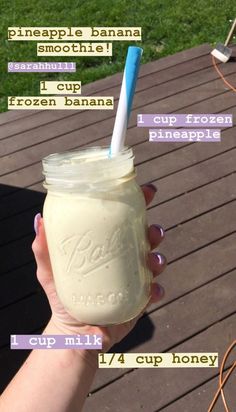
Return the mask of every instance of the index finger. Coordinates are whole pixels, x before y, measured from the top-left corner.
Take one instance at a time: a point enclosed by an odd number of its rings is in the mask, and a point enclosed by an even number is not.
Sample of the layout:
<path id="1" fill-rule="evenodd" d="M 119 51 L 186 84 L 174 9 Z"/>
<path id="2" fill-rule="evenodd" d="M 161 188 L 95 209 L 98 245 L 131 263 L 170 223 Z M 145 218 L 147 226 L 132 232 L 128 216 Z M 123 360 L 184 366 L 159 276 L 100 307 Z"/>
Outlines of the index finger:
<path id="1" fill-rule="evenodd" d="M 148 206 L 150 204 L 154 197 L 156 192 L 157 192 L 157 188 L 152 184 L 146 184 L 141 187 L 142 190 L 145 198 L 146 204 Z"/>

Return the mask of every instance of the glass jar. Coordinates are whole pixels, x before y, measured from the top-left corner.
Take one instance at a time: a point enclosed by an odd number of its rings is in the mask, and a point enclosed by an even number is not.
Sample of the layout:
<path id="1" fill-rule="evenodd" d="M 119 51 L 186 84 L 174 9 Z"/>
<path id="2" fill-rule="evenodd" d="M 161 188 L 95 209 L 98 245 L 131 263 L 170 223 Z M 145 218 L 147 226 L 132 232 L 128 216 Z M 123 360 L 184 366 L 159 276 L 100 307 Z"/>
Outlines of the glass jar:
<path id="1" fill-rule="evenodd" d="M 132 149 L 127 147 L 116 156 L 109 157 L 109 147 L 92 147 L 82 150 L 50 155 L 43 159 L 43 172 L 45 176 L 44 186 L 48 191 L 44 205 L 43 213 L 46 235 L 56 288 L 60 300 L 70 315 L 75 319 L 83 323 L 94 325 L 109 325 L 123 323 L 137 316 L 149 301 L 152 278 L 152 274 L 147 267 L 147 254 L 149 250 L 149 245 L 147 237 L 146 206 L 142 191 L 135 181 L 134 158 Z"/>

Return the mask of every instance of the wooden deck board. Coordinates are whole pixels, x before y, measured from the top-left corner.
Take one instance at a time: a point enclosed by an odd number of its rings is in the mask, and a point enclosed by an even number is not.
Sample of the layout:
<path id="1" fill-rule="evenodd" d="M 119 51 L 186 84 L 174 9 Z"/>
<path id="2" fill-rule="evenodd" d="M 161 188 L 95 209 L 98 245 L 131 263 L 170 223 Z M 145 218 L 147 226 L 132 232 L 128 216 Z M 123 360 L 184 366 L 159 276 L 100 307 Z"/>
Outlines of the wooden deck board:
<path id="1" fill-rule="evenodd" d="M 186 50 L 177 53 L 173 56 L 168 56 L 164 58 L 150 63 L 142 66 L 140 70 L 140 76 L 145 75 L 154 71 L 161 70 L 174 66 L 186 60 L 190 60 L 203 55 L 209 53 L 209 44 L 204 44 L 200 46 L 189 49 L 186 53 Z M 121 83 L 122 76 L 119 72 L 118 74 L 105 78 L 84 86 L 83 87 L 87 93 L 93 93 L 99 90 L 104 90 L 104 88 L 113 87 L 117 82 Z M 33 115 L 38 114 L 38 111 L 24 111 L 13 110 L 2 114 L 0 117 L 0 126 L 6 123 L 10 123 L 23 117 L 27 117 Z"/>
<path id="2" fill-rule="evenodd" d="M 183 224 L 187 221 L 193 219 L 202 214 L 206 213 L 210 210 L 216 209 L 236 199 L 236 175 L 235 173 L 210 184 L 180 196 L 161 205 L 153 206 L 148 210 L 149 221 L 154 223 L 157 218 L 166 230 L 168 230 L 176 225 Z M 33 207 L 26 211 L 24 211 L 1 221 L 0 222 L 0 232 L 5 234 L 0 237 L 0 247 L 10 242 L 23 238 L 29 234 L 29 229 L 32 223 L 33 218 L 39 211 L 42 205 L 41 204 Z M 175 214 L 170 213 L 175 209 Z"/>
<path id="3" fill-rule="evenodd" d="M 29 186 L 28 180 L 26 176 L 34 178 L 34 180 L 31 184 L 42 180 L 41 165 L 41 158 L 49 153 L 49 147 L 51 151 L 58 151 L 59 146 L 63 150 L 75 147 L 78 147 L 78 143 L 74 146 L 70 139 L 65 140 L 65 135 L 56 139 L 51 140 L 48 148 L 41 144 L 37 146 L 33 146 L 30 148 L 2 158 L 0 165 L 3 175 L 1 179 L 2 184 L 9 184 L 10 181 L 13 186 L 20 186 L 20 182 L 26 182 Z M 137 133 L 132 132 L 132 136 L 128 136 L 127 142 L 132 145 L 133 137 L 136 138 L 141 135 L 144 140 L 146 131 L 142 129 L 138 129 Z M 213 150 L 223 147 L 222 143 L 215 143 Z M 92 130 L 90 126 L 90 135 L 93 128 L 95 134 L 96 125 L 93 125 Z M 205 143 L 205 147 L 211 147 L 211 143 Z M 229 134 L 227 130 L 221 134 L 224 138 L 224 133 Z M 140 167 L 139 172 L 139 178 L 140 178 L 142 171 Z M 179 143 L 171 144 L 176 148 Z M 29 165 L 26 172 L 25 168 L 27 165 Z M 153 142 L 152 147 L 153 145 L 159 146 Z M 9 170 L 16 169 L 16 172 Z M 140 148 L 140 153 L 142 153 L 142 148 Z M 107 144 L 109 139 L 107 135 Z M 224 143 L 228 144 L 228 140 Z M 229 135 L 233 137 L 232 133 Z M 101 140 L 97 143 L 100 144 Z M 233 108 L 232 112 L 235 112 Z M 138 152 L 137 148 L 136 152 Z"/>
<path id="4" fill-rule="evenodd" d="M 234 291 L 229 292 L 235 281 L 235 271 L 233 271 L 189 293 L 170 303 L 164 305 L 155 311 L 140 320 L 136 333 L 130 341 L 129 353 L 149 353 L 172 351 L 172 347 L 198 334 L 212 324 L 219 321 L 231 314 L 234 307 Z M 128 369 L 123 369 L 110 369 L 100 370 L 92 388 L 94 390 L 107 384 L 112 380 L 117 379 L 126 374 Z M 222 285 L 224 285 L 225 296 L 230 304 L 225 306 L 225 302 L 219 296 L 222 291 Z M 140 336 L 144 330 L 146 334 L 142 342 Z M 214 306 L 214 311 L 209 311 L 208 308 Z M 124 352 L 120 350 L 115 350 L 119 353 Z M 197 305 L 200 300 L 202 305 Z M 194 308 L 194 320 L 193 317 L 193 306 Z"/>
<path id="5" fill-rule="evenodd" d="M 106 410 L 120 412 L 136 411 L 143 410 L 153 412 L 158 410 L 183 395 L 188 391 L 201 384 L 208 379 L 213 378 L 216 374 L 216 369 L 210 368 L 182 369 L 169 368 L 157 369 L 137 369 L 114 382 L 87 398 L 84 410 L 86 412 L 93 410 L 98 412 Z M 235 336 L 236 318 L 236 314 L 218 323 L 179 345 L 172 347 L 171 352 L 181 352 L 185 353 L 190 352 L 209 352 L 209 347 L 213 353 L 218 351 L 221 360 L 226 347 L 231 343 Z M 159 349 L 158 340 L 156 342 L 152 339 L 149 352 L 158 352 Z M 235 403 L 235 391 L 230 394 L 234 405 Z M 200 410 L 206 411 L 205 406 L 203 403 Z M 222 337 L 222 330 L 225 332 Z"/>
<path id="6" fill-rule="evenodd" d="M 157 307 L 171 307 L 166 305 L 189 292 L 190 288 L 194 290 L 207 283 L 222 276 L 222 274 L 229 272 L 236 266 L 236 259 L 234 247 L 236 239 L 236 234 L 225 238 L 182 259 L 168 266 L 165 275 L 162 276 L 161 281 L 167 292 L 166 296 L 162 302 L 150 307 L 151 312 Z M 153 322 L 147 322 L 148 317 L 140 325 L 133 336 L 128 337 L 124 346 L 131 346 L 138 341 L 137 337 L 145 331 L 145 340 L 149 335 L 148 329 L 152 329 Z M 97 380 L 94 387 L 100 386 L 111 379 L 117 377 L 117 371 L 113 369 L 111 370 L 102 370 L 102 373 Z M 159 345 L 164 335 L 160 336 L 157 329 L 157 333 L 158 351 L 162 349 Z M 24 325 L 24 333 L 28 333 L 32 332 L 28 323 Z M 10 277 L 4 291 L 9 295 L 9 290 L 8 286 L 12 285 Z M 17 318 L 19 304 L 14 305 L 15 313 L 11 316 Z M 204 267 L 201 266 L 204 260 Z M 158 326 L 162 323 L 159 321 Z M 35 275 L 31 273 L 32 277 Z M 173 289 L 173 283 L 175 286 Z M 169 341 L 166 343 L 169 345 Z"/>
<path id="7" fill-rule="evenodd" d="M 236 230 L 236 215 L 235 200 L 230 199 L 227 203 L 213 210 L 202 215 L 183 224 L 178 224 L 166 233 L 166 238 L 164 244 L 160 246 L 160 250 L 165 253 L 169 262 L 180 258 L 220 238 L 221 237 L 231 233 Z M 22 237 L 17 238 L 10 242 L 2 245 L 1 250 L 2 255 L 1 264 L 1 269 L 2 273 L 14 269 L 18 266 L 28 263 L 29 259 L 29 246 L 31 245 L 33 238 L 33 233 L 26 232 Z M 155 223 L 155 221 L 159 221 L 165 227 L 165 221 L 160 221 L 158 214 L 158 205 L 156 208 L 156 214 L 152 208 L 152 220 L 148 219 L 150 223 Z M 15 251 L 15 257 L 14 261 L 8 259 L 12 249 Z M 31 219 L 33 220 L 33 214 L 31 211 Z M 223 221 L 225 225 L 221 225 Z M 185 241 L 187 237 L 188 242 Z"/>
<path id="8" fill-rule="evenodd" d="M 52 113 L 46 110 L 33 117 L 32 116 L 23 118 L 17 122 L 13 122 L 9 124 L 2 125 L 1 130 L 1 135 L 0 139 L 4 139 L 11 136 L 39 127 L 45 124 L 57 123 L 65 118 L 72 120 L 76 116 L 76 125 L 81 127 L 92 122 L 100 121 L 104 118 L 107 119 L 107 114 L 103 111 L 96 111 L 92 119 L 89 111 L 81 110 L 78 114 L 78 111 L 57 110 Z M 157 87 L 171 81 L 182 81 L 185 76 L 196 73 L 196 71 L 202 70 L 211 66 L 211 62 L 209 59 L 209 55 L 196 59 L 194 66 L 192 60 L 180 63 L 176 66 L 174 66 L 168 70 L 164 69 L 160 71 L 158 70 L 152 73 L 148 72 L 145 76 L 139 76 L 139 79 L 137 83 L 136 94 L 133 107 L 137 106 L 143 97 L 141 92 L 148 93 L 148 98 L 152 100 L 152 94 L 155 95 L 158 90 Z M 114 96 L 114 100 L 117 102 L 119 96 L 121 84 L 121 80 L 110 88 L 106 88 L 103 90 L 98 90 L 94 91 L 94 95 L 109 96 Z M 114 111 L 111 111 L 111 117 L 114 117 Z M 66 122 L 61 122 L 64 127 Z M 229 72 L 232 72 L 232 68 L 230 68 Z"/>
<path id="9" fill-rule="evenodd" d="M 217 391 L 218 387 L 219 378 L 217 377 L 212 379 L 208 382 L 202 385 L 196 389 L 170 405 L 163 409 L 158 409 L 162 412 L 177 412 L 175 411 L 187 412 L 197 410 L 202 410 L 207 411 L 211 403 L 213 398 L 212 394 Z M 233 410 L 235 404 L 230 394 L 234 392 L 235 388 L 236 372 L 233 372 L 225 387 L 224 391 L 226 400 L 228 404 L 229 410 Z M 222 412 L 224 407 L 221 398 L 219 397 L 214 407 L 213 412 Z"/>
<path id="10" fill-rule="evenodd" d="M 166 230 L 166 239 L 159 249 L 168 257 L 169 265 L 160 280 L 166 290 L 166 295 L 162 302 L 151 305 L 132 333 L 113 349 L 119 352 L 203 351 L 223 353 L 235 337 L 236 242 L 235 181 L 236 162 L 235 127 L 222 130 L 222 143 L 148 143 L 148 129 L 136 128 L 137 113 L 231 113 L 235 116 L 235 93 L 228 90 L 213 68 L 208 45 L 197 47 L 142 66 L 127 135 L 127 143 L 134 147 L 139 183 L 154 182 L 158 187 L 158 193 L 148 211 L 149 223 L 161 223 Z M 4 371 L 0 379 L 0 391 L 4 389 L 29 352 L 13 352 L 8 349 L 9 333 L 38 333 L 46 323 L 50 315 L 50 310 L 44 294 L 36 279 L 31 243 L 34 237 L 32 223 L 34 214 L 42 209 L 45 194 L 42 185 L 41 158 L 49 153 L 89 145 L 109 144 L 115 111 L 66 111 L 14 111 L 0 115 L 0 278 L 0 361 Z M 197 411 L 206 410 L 214 394 L 218 369 L 200 369 L 141 369 L 137 370 L 113 369 L 99 370 L 92 388 L 92 394 L 86 402 L 85 411 L 135 411 L 144 410 L 148 412 Z M 82 87 L 84 95 L 113 95 L 117 101 L 122 77 L 120 73 Z M 236 85 L 235 61 L 220 66 L 229 81 Z M 228 387 L 228 396 L 233 406 L 236 402 L 235 392 L 231 383 Z M 220 400 L 215 410 L 220 410 Z"/>
<path id="11" fill-rule="evenodd" d="M 92 117 L 89 110 L 82 113 L 84 114 L 67 115 L 67 117 L 53 121 L 55 114 L 51 115 L 51 121 L 38 127 L 32 128 L 21 133 L 20 138 L 17 138 L 18 134 L 8 138 L 4 138 L 2 142 L 1 155 L 4 156 L 25 147 L 30 144 L 30 146 L 48 141 L 62 136 L 75 147 L 75 142 L 83 143 L 83 139 L 87 143 L 103 137 L 111 132 L 114 122 L 114 111 L 103 111 L 95 110 Z M 183 106 L 189 105 L 196 101 L 194 86 L 197 88 L 198 97 L 202 99 L 217 95 L 218 92 L 225 92 L 221 79 L 211 80 L 206 88 L 207 79 L 209 82 L 208 76 L 213 79 L 217 78 L 217 74 L 213 70 L 211 66 L 206 69 L 202 71 L 196 77 L 196 72 L 187 76 L 184 76 L 160 85 L 146 89 L 144 84 L 144 90 L 140 92 L 135 96 L 132 114 L 130 121 L 130 127 L 136 126 L 136 115 L 142 111 L 143 104 L 145 101 L 145 108 L 144 112 L 152 113 L 157 101 L 161 101 L 159 110 L 170 112 L 171 111 L 182 110 Z M 227 70 L 233 74 L 230 77 L 235 77 L 234 68 L 230 66 Z M 4 136 L 5 131 L 2 126 L 0 131 L 0 135 Z M 175 106 L 172 108 L 170 104 L 170 98 Z M 100 128 L 97 127 L 97 122 L 100 122 Z M 117 97 L 119 93 L 119 87 L 117 87 Z M 176 108 L 176 104 L 182 105 Z M 81 141 L 81 133 L 84 137 Z M 136 142 L 132 140 L 132 145 Z M 68 122 L 64 121 L 68 118 Z"/>
<path id="12" fill-rule="evenodd" d="M 41 161 L 39 155 L 43 156 L 49 154 L 49 148 L 46 148 L 42 145 L 38 145 L 36 155 L 35 152 L 35 147 L 33 147 L 24 151 L 24 156 L 21 161 L 20 151 L 10 157 L 5 158 L 5 165 L 9 159 L 9 163 L 18 166 L 17 170 L 11 172 L 5 173 L 1 176 L 1 184 L 21 187 L 21 182 L 24 182 L 25 186 L 26 187 L 36 183 L 42 181 L 42 174 Z M 186 150 L 190 153 L 192 150 L 196 150 L 198 157 L 194 156 L 193 161 L 200 161 L 207 157 L 204 150 L 198 150 L 198 144 L 181 145 L 178 143 L 172 143 L 173 154 L 169 153 L 171 152 L 170 146 L 168 146 L 169 152 L 165 153 L 175 159 L 173 166 L 174 168 L 178 158 L 177 155 L 185 154 Z M 221 143 L 214 143 L 213 147 L 211 143 L 204 143 L 204 147 L 211 156 L 215 154 L 223 151 L 235 145 L 235 140 L 232 131 L 227 130 L 222 133 L 223 138 Z M 153 180 L 153 177 L 159 178 L 164 176 L 159 173 L 162 163 L 166 169 L 167 168 L 166 161 L 163 157 L 159 159 L 158 152 L 154 151 L 149 163 L 153 165 L 152 169 L 148 168 L 148 180 Z M 55 152 L 58 151 L 59 144 L 62 150 L 71 149 L 71 145 L 63 139 L 59 138 L 50 142 L 50 149 Z M 143 184 L 147 181 L 145 176 L 147 168 L 147 162 L 139 165 L 138 174 L 138 181 Z M 7 194 L 15 188 L 1 188 L 0 197 Z M 3 158 L 0 165 L 4 170 L 3 166 L 4 162 Z M 139 147 L 135 148 L 135 154 L 139 151 Z M 189 163 L 191 163 L 191 158 L 184 161 Z M 156 168 L 154 164 L 158 162 L 158 168 Z M 177 145 L 179 145 L 179 150 L 176 152 Z M 128 143 L 132 144 L 128 137 Z M 153 143 L 153 147 L 157 146 L 157 144 Z M 32 163 L 32 161 L 37 159 L 37 161 Z M 182 161 L 180 157 L 179 164 Z M 97 142 L 94 144 L 98 144 L 101 142 Z M 224 134 L 226 137 L 224 140 Z M 109 141 L 107 137 L 107 143 Z M 17 162 L 19 159 L 20 163 Z M 157 171 L 156 176 L 155 171 Z"/>
<path id="13" fill-rule="evenodd" d="M 228 130 L 226 143 L 226 147 L 217 144 L 220 149 L 223 147 L 223 153 L 216 154 L 212 157 L 201 162 L 187 167 L 182 170 L 169 173 L 167 176 L 159 177 L 152 182 L 158 184 L 158 193 L 150 208 L 152 208 L 160 203 L 165 202 L 173 198 L 200 187 L 229 175 L 235 172 L 235 155 L 236 153 L 234 147 L 231 151 L 231 143 L 234 144 L 234 138 Z M 43 189 L 41 181 L 40 183 L 34 185 L 30 185 L 27 190 L 21 189 L 9 194 L 8 196 L 2 196 L 12 189 L 11 187 L 0 190 L 1 203 L 0 204 L 0 223 L 2 219 L 10 218 L 13 215 L 21 213 L 25 210 L 37 205 L 40 211 L 45 196 L 38 191 Z M 184 147 L 178 144 L 178 150 Z M 140 153 L 135 149 L 135 154 Z M 162 146 L 168 146 L 168 143 Z"/>

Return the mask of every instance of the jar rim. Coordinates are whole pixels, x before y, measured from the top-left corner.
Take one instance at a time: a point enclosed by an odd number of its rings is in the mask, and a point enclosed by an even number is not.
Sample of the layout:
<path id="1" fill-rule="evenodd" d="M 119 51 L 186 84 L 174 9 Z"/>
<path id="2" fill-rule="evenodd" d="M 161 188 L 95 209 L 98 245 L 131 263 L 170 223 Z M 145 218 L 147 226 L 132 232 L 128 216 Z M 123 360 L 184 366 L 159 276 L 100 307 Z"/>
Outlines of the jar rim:
<path id="1" fill-rule="evenodd" d="M 58 152 L 51 154 L 47 156 L 42 159 L 43 165 L 57 164 L 58 165 L 69 163 L 68 160 L 75 156 L 76 152 L 79 156 L 75 158 L 79 164 L 79 160 L 83 161 L 87 153 L 93 152 L 97 154 L 100 150 L 101 154 L 99 158 L 103 157 L 103 160 L 112 161 L 113 159 L 117 159 L 125 156 L 125 155 L 129 155 L 133 156 L 132 147 L 126 146 L 119 152 L 113 156 L 109 156 L 109 152 L 110 146 L 92 146 L 90 147 L 84 147 L 74 150 L 74 149 L 62 152 Z M 93 161 L 92 157 L 89 161 Z"/>
<path id="2" fill-rule="evenodd" d="M 50 186 L 70 186 L 85 184 L 94 184 L 116 180 L 132 174 L 134 171 L 134 155 L 131 147 L 125 146 L 117 155 L 109 156 L 109 146 L 92 146 L 90 147 L 84 147 L 80 149 L 72 150 L 59 153 L 54 153 L 44 157 L 42 161 L 43 167 L 43 174 L 45 178 L 44 186 L 47 188 Z"/>

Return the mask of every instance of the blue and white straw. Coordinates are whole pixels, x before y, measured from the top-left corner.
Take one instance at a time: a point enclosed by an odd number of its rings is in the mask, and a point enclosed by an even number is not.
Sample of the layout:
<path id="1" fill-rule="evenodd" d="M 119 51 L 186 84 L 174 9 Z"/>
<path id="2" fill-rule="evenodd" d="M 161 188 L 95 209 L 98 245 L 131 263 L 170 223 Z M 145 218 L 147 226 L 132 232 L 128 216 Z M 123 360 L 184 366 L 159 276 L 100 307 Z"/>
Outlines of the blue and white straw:
<path id="1" fill-rule="evenodd" d="M 130 46 L 128 50 L 122 83 L 120 95 L 114 127 L 109 154 L 110 156 L 115 155 L 120 152 L 123 148 L 130 114 L 138 75 L 141 57 L 143 50 L 138 47 Z"/>

